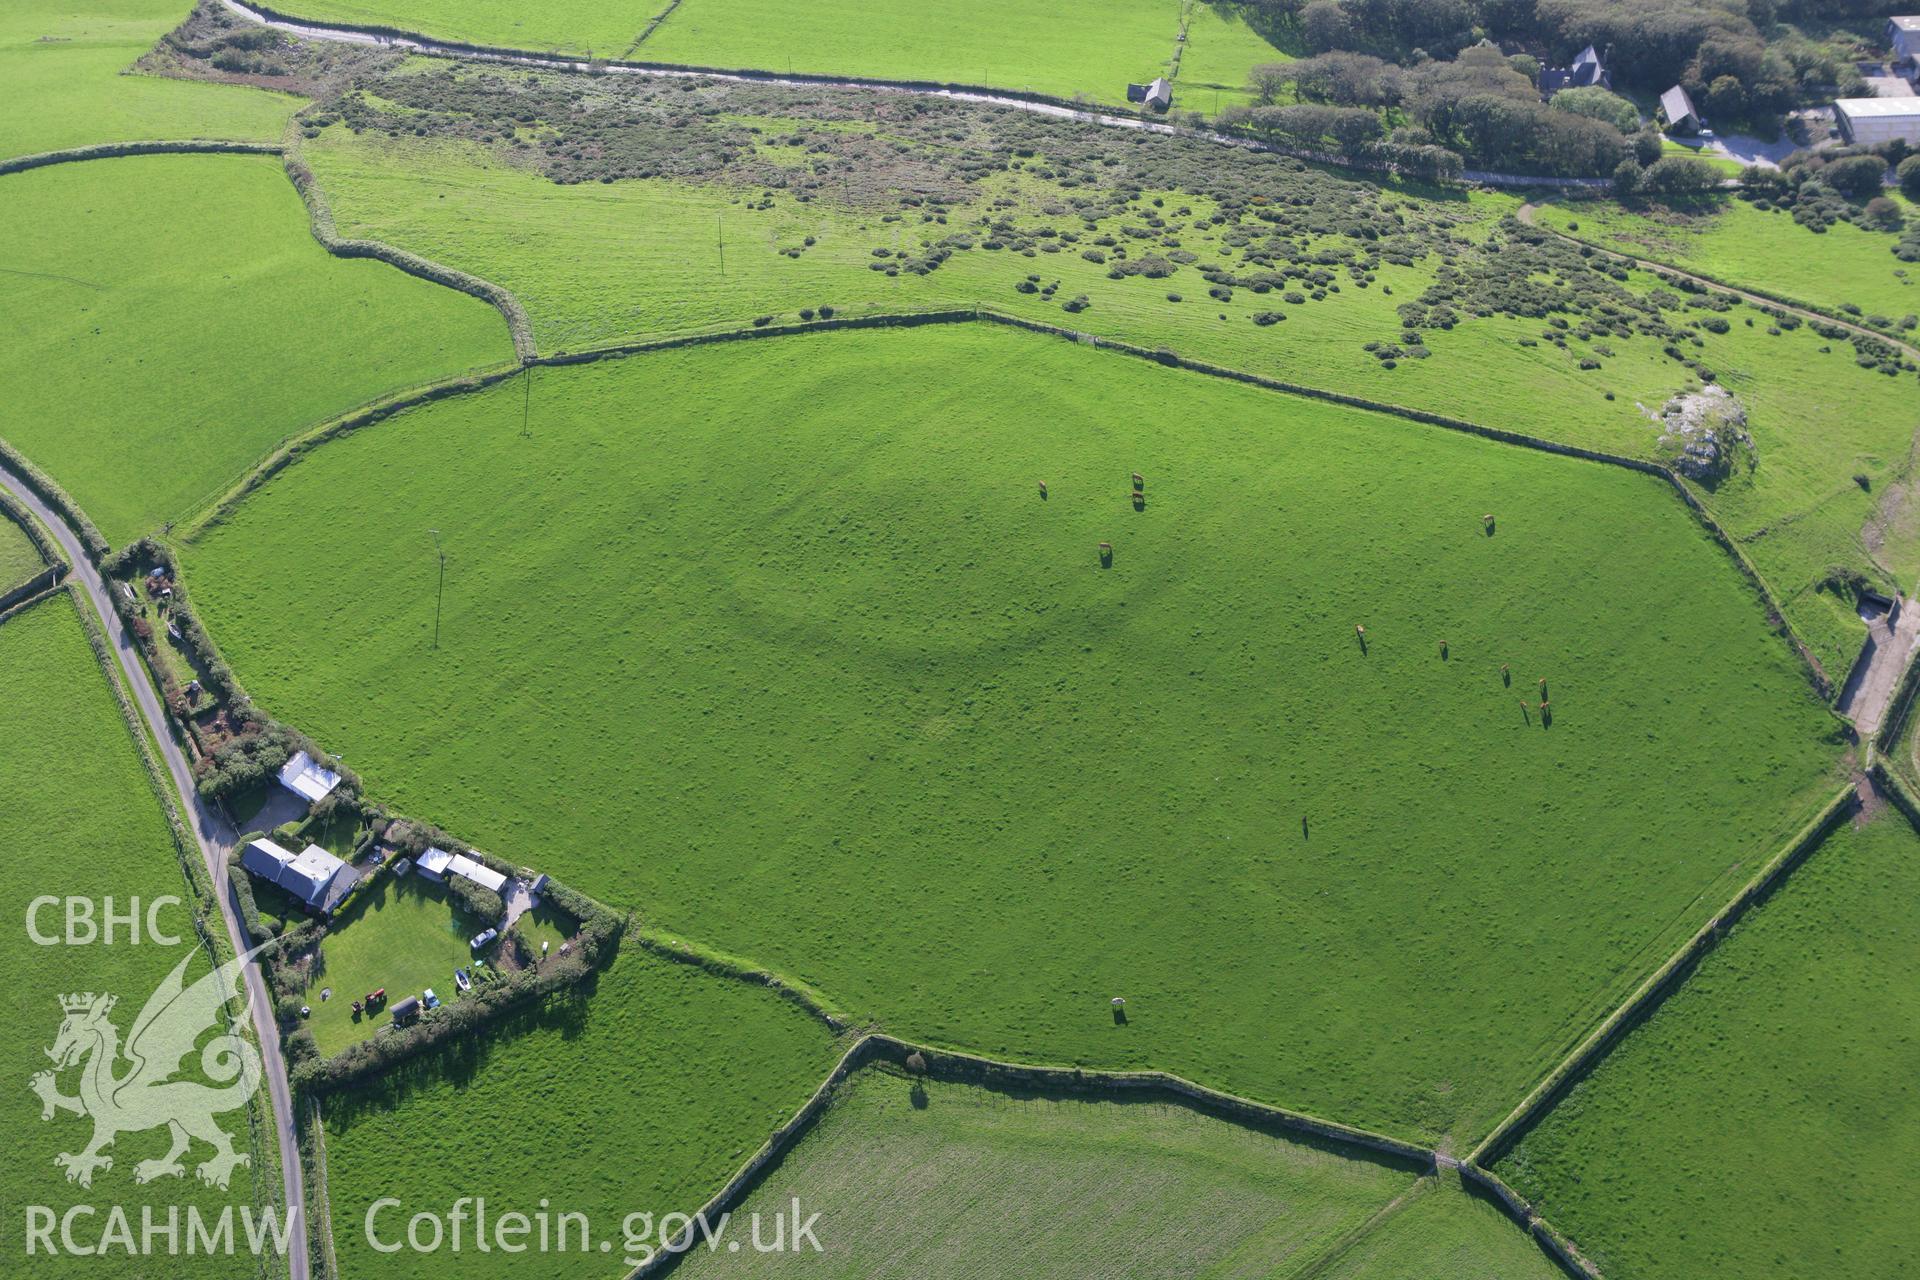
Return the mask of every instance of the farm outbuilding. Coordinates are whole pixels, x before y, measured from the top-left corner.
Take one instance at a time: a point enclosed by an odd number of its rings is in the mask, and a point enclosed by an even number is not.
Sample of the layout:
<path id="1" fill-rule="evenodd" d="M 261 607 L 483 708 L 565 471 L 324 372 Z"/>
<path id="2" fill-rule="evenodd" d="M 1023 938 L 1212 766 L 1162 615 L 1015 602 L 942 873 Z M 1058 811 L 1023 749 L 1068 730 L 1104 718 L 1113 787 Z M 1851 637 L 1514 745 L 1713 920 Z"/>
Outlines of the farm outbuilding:
<path id="1" fill-rule="evenodd" d="M 433 881 L 442 881 L 447 875 L 458 875 L 498 894 L 505 887 L 506 877 L 465 854 L 456 854 L 435 847 L 431 847 L 421 853 L 415 861 L 415 867 L 422 876 Z"/>
<path id="2" fill-rule="evenodd" d="M 447 869 L 452 873 L 460 876 L 497 894 L 504 888 L 507 879 L 504 875 L 465 855 L 454 855 L 449 861 Z"/>
<path id="3" fill-rule="evenodd" d="M 341 782 L 340 774 L 319 764 L 308 751 L 302 750 L 295 753 L 280 770 L 278 777 L 281 785 L 311 804 L 316 803 L 332 792 Z"/>
<path id="4" fill-rule="evenodd" d="M 1662 94 L 1660 100 L 1660 113 L 1667 131 L 1676 135 L 1686 136 L 1698 133 L 1701 124 L 1694 105 L 1683 86 L 1676 84 Z"/>
<path id="5" fill-rule="evenodd" d="M 1837 100 L 1834 105 L 1836 122 L 1844 139 L 1852 144 L 1871 145 L 1898 140 L 1920 144 L 1920 97 L 1910 98 L 1849 98 Z"/>
<path id="6" fill-rule="evenodd" d="M 1886 38 L 1896 63 L 1904 61 L 1913 62 L 1920 61 L 1920 16 L 1893 16 L 1888 19 Z"/>
<path id="7" fill-rule="evenodd" d="M 1172 95 L 1170 82 L 1164 76 L 1155 79 L 1149 84 L 1143 102 L 1147 107 L 1157 112 L 1165 112 L 1171 107 Z"/>

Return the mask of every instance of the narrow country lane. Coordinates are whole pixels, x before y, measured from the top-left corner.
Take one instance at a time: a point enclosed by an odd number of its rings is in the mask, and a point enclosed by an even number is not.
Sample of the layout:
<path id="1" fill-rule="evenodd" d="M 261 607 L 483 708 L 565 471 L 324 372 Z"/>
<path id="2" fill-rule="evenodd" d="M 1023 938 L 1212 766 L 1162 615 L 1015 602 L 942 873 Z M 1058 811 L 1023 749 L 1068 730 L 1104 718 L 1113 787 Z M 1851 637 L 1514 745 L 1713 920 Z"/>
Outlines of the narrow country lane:
<path id="1" fill-rule="evenodd" d="M 134 700 L 159 748 L 173 782 L 181 812 L 193 830 L 213 885 L 230 943 L 239 955 L 250 949 L 230 882 L 227 854 L 239 838 L 229 822 L 199 799 L 185 756 L 171 734 L 162 703 L 146 669 L 111 602 L 108 588 L 69 527 L 12 471 L 0 465 L 0 487 L 15 497 L 44 525 L 73 566 L 72 580 L 80 584 L 100 620 Z M 288 1077 L 265 978 L 257 962 L 243 967 L 247 1001 L 258 1038 L 279 1147 L 285 1197 L 289 1212 L 305 1213 L 304 1189 Z M 310 1272 L 306 1224 L 297 1218 L 289 1239 L 289 1280 L 309 1280 Z"/>

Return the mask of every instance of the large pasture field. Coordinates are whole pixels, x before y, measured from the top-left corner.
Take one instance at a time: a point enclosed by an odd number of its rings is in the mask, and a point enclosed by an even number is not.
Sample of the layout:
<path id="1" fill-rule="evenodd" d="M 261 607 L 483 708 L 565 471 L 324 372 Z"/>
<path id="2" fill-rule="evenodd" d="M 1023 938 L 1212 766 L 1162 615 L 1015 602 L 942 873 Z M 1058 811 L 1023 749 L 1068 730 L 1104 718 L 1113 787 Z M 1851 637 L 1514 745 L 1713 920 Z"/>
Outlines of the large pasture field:
<path id="1" fill-rule="evenodd" d="M 1898 812 L 1887 808 L 1870 825 L 1841 829 L 1704 960 L 1697 972 L 1528 1135 L 1500 1171 L 1593 1257 L 1605 1275 L 1623 1280 L 1685 1280 L 1709 1274 L 1775 1280 L 1814 1275 L 1868 1278 L 1904 1274 L 1920 1245 L 1911 1194 L 1920 1173 L 1920 1054 L 1912 1031 L 1920 1015 L 1920 928 L 1913 907 L 1920 890 L 1920 840 Z"/>
<path id="2" fill-rule="evenodd" d="M 506 285 L 527 304 L 542 350 L 579 350 L 624 340 L 739 327 L 763 313 L 787 319 L 826 304 L 845 314 L 980 305 L 1240 368 L 1634 457 L 1665 456 L 1657 414 L 1672 395 L 1700 385 L 1652 336 L 1572 338 L 1556 347 L 1553 324 L 1515 315 L 1496 301 L 1421 335 L 1427 358 L 1403 358 L 1391 369 L 1367 347 L 1401 337 L 1401 306 L 1434 286 L 1443 269 L 1472 274 L 1499 269 L 1462 246 L 1494 236 L 1517 202 L 1502 196 L 1427 200 L 1418 192 L 1342 196 L 1342 184 L 1266 165 L 1249 180 L 1262 199 L 1311 201 L 1337 227 L 1339 199 L 1354 198 L 1365 222 L 1404 221 L 1410 241 L 1452 240 L 1447 256 L 1383 262 L 1364 285 L 1343 277 L 1314 300 L 1294 291 L 1235 288 L 1219 299 L 1199 273 L 1209 260 L 1240 264 L 1256 217 L 1215 226 L 1207 201 L 1190 193 L 1145 191 L 1121 214 L 1088 227 L 1063 213 L 1077 193 L 1025 167 L 983 182 L 976 204 L 939 223 L 908 205 L 900 222 L 871 207 L 661 178 L 560 186 L 473 143 L 357 139 L 336 127 L 308 147 L 345 227 L 411 248 Z M 1865 636 L 1852 612 L 1818 587 L 1841 565 L 1889 587 L 1920 574 L 1920 546 L 1903 493 L 1916 424 L 1911 376 L 1890 377 L 1855 366 L 1852 349 L 1803 329 L 1775 334 L 1757 310 L 1734 306 L 1720 335 L 1704 328 L 1680 346 L 1706 363 L 1745 407 L 1758 461 L 1704 497 L 1764 573 L 1837 686 Z M 963 220 L 973 236 L 991 242 L 987 223 L 1078 234 L 1078 244 L 1029 256 L 985 247 L 952 252 L 931 274 L 877 272 L 875 262 L 927 254 Z M 1152 217 L 1162 219 L 1165 238 L 1201 259 L 1162 278 L 1114 278 L 1100 240 L 1125 242 Z M 1310 251 L 1337 250 L 1351 240 L 1331 233 L 1305 240 Z M 1656 281 L 1629 273 L 1627 297 L 1649 297 Z M 1119 154 L 1181 143 L 1118 143 Z M 1061 304 L 1079 296 L 1087 306 L 1069 315 Z"/>
<path id="3" fill-rule="evenodd" d="M 410 412 L 312 452 L 183 551 L 207 622 L 260 702 L 349 756 L 387 799 L 675 930 L 798 975 L 899 1032 L 1016 1058 L 1154 1066 L 1348 1120 L 1447 1142 L 1473 1137 L 1796 826 L 1834 768 L 1833 727 L 1746 585 L 1665 487 L 1644 477 L 1187 374 L 1045 337 L 968 325 L 735 342 L 565 369 Z M 450 555 L 437 651 L 433 529 Z M 1132 999 L 1132 1026 L 1108 1018 L 1113 994 Z M 1146 477 L 1144 511 L 1128 501 L 1132 471 Z"/>
<path id="4" fill-rule="evenodd" d="M 0 8 L 0 85 L 5 85 L 11 108 L 0 112 L 0 158 L 115 141 L 196 138 L 270 141 L 279 137 L 288 118 L 304 103 L 298 98 L 247 87 L 187 82 L 124 72 L 191 9 L 190 0 L 10 0 Z"/>
<path id="5" fill-rule="evenodd" d="M 91 1189 L 68 1184 L 55 1154 L 81 1151 L 93 1129 L 88 1118 L 63 1111 L 46 1123 L 28 1079 L 51 1065 L 45 1053 L 62 1026 L 62 994 L 100 991 L 119 997 L 111 1019 L 124 1036 L 149 995 L 196 942 L 188 906 L 161 906 L 154 918 L 164 932 L 185 939 L 179 946 L 126 944 L 124 924 L 116 945 L 35 945 L 25 930 L 27 904 L 36 897 L 107 899 L 124 915 L 129 901 L 189 897 L 174 844 L 127 727 L 67 595 L 62 594 L 0 623 L 0 665 L 6 690 L 0 708 L 0 894 L 13 909 L 0 964 L 0 1049 L 12 1086 L 0 1092 L 0 1137 L 10 1154 L 0 1175 L 0 1196 L 11 1208 L 0 1244 L 7 1254 L 6 1275 L 21 1278 L 96 1277 L 126 1259 L 26 1254 L 23 1206 L 124 1205 L 138 1228 L 140 1206 L 195 1206 L 212 1220 L 224 1205 L 253 1205 L 254 1177 L 276 1182 L 274 1167 L 235 1170 L 227 1192 L 203 1187 L 192 1170 L 211 1150 L 195 1143 L 185 1177 L 135 1185 L 135 1164 L 165 1154 L 165 1130 L 121 1133 L 112 1146 L 113 1168 L 96 1173 Z M 168 1258 L 168 1274 L 237 1278 L 257 1274 L 251 1258 Z M 244 1110 L 219 1118 L 242 1152 L 251 1146 Z M 41 910 L 36 923 L 43 934 L 62 935 L 61 908 Z M 62 1094 L 75 1093 L 77 1072 L 69 1069 L 58 1080 Z M 189 971 L 189 981 L 208 971 L 201 959 Z M 84 1216 L 75 1238 L 90 1240 Z"/>
<path id="6" fill-rule="evenodd" d="M 742 1235 L 757 1212 L 765 1223 L 797 1199 L 805 1215 L 818 1212 L 821 1253 L 695 1252 L 681 1270 L 688 1277 L 818 1277 L 822 1280 L 880 1280 L 884 1277 L 1025 1275 L 1104 1280 L 1296 1275 L 1415 1182 L 1411 1171 L 1240 1127 L 1170 1102 L 1114 1102 L 1013 1095 L 966 1084 L 917 1081 L 872 1068 L 849 1080 L 824 1116 L 734 1213 Z M 1532 1248 L 1517 1227 L 1495 1220 L 1486 1225 Z"/>
<path id="7" fill-rule="evenodd" d="M 0 229 L 9 304 L 0 316 L 0 372 L 8 391 L 0 405 L 0 434 L 61 483 L 114 544 L 152 531 L 225 486 L 284 438 L 381 393 L 512 357 L 504 321 L 491 306 L 374 261 L 335 259 L 310 236 L 306 209 L 273 156 L 152 156 L 55 166 L 0 178 Z"/>
<path id="8" fill-rule="evenodd" d="M 329 1193 L 342 1274 L 379 1280 L 549 1280 L 624 1275 L 622 1223 L 630 1215 L 696 1211 L 824 1079 L 841 1048 L 822 1025 L 768 991 L 629 947 L 582 1000 L 549 1002 L 538 1017 L 514 1019 L 469 1050 L 402 1069 L 376 1087 L 328 1100 L 325 1114 Z M 584 1212 L 613 1250 L 485 1253 L 476 1250 L 385 1253 L 371 1247 L 364 1224 L 374 1200 L 400 1196 L 405 1207 L 381 1211 L 373 1229 L 383 1243 L 404 1238 L 407 1218 L 419 1210 L 443 1213 L 461 1196 L 484 1197 L 490 1213 Z"/>
<path id="9" fill-rule="evenodd" d="M 798 8 L 775 0 L 684 0 L 636 50 L 634 56 L 654 61 L 726 68 L 753 68 L 985 85 L 1066 97 L 1078 95 L 1105 102 L 1124 102 L 1128 82 L 1144 83 L 1166 73 L 1180 29 L 1182 0 L 831 0 Z"/>

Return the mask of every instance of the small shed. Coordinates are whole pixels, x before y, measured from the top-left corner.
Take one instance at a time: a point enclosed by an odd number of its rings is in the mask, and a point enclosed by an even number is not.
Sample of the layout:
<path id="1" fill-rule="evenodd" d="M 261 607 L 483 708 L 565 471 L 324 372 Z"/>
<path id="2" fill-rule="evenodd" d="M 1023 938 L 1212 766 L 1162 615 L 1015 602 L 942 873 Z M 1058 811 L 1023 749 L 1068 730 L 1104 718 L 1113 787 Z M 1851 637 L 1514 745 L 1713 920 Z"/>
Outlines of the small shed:
<path id="1" fill-rule="evenodd" d="M 421 1000 L 415 996 L 408 996 L 396 1002 L 391 1010 L 393 1024 L 402 1025 L 412 1022 L 419 1016 L 422 1007 Z"/>
<path id="2" fill-rule="evenodd" d="M 420 875 L 429 880 L 437 882 L 443 880 L 454 858 L 450 852 L 434 847 L 430 847 L 421 853 L 415 861 L 415 869 Z"/>
<path id="3" fill-rule="evenodd" d="M 322 800 L 337 787 L 341 780 L 340 774 L 319 764 L 309 752 L 302 750 L 295 753 L 280 770 L 278 777 L 282 786 L 312 804 Z"/>
<path id="4" fill-rule="evenodd" d="M 1152 81 L 1147 87 L 1142 104 L 1155 112 L 1164 113 L 1171 107 L 1172 93 L 1170 82 L 1162 76 Z"/>
<path id="5" fill-rule="evenodd" d="M 1676 84 L 1661 94 L 1660 113 L 1667 131 L 1676 135 L 1687 136 L 1697 133 L 1702 125 L 1689 95 L 1682 85 Z"/>

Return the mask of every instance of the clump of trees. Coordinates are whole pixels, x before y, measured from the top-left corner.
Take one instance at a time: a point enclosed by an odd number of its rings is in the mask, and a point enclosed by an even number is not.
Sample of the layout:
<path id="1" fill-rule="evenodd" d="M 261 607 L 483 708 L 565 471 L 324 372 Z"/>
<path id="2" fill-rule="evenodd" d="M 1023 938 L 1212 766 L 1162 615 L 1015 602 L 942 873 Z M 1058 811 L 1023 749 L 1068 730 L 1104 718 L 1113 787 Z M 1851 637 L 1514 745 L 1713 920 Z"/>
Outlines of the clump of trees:
<path id="1" fill-rule="evenodd" d="M 1461 61 L 1467 50 L 1492 41 L 1516 75 L 1536 85 L 1541 63 L 1563 64 L 1588 44 L 1602 51 L 1615 82 L 1652 92 L 1680 82 L 1711 117 L 1764 128 L 1794 106 L 1865 90 L 1852 61 L 1782 23 L 1805 19 L 1855 18 L 1885 10 L 1873 0 L 1212 0 L 1232 7 L 1274 40 L 1310 51 L 1313 76 L 1329 73 L 1352 80 L 1355 67 L 1343 57 L 1362 54 L 1376 61 L 1364 78 L 1380 83 L 1392 80 L 1377 63 L 1416 77 L 1429 64 Z M 1605 101 L 1602 90 L 1582 91 L 1562 109 L 1631 132 L 1638 124 L 1625 100 Z M 1256 99 L 1267 104 L 1278 100 L 1277 66 L 1268 66 L 1253 78 Z M 1301 96 L 1342 105 L 1358 105 L 1339 86 L 1324 85 Z"/>
<path id="2" fill-rule="evenodd" d="M 1289 92 L 1302 101 L 1290 106 L 1259 106 L 1223 114 L 1222 123 L 1286 144 L 1359 156 L 1384 133 L 1383 112 L 1397 109 L 1412 120 L 1411 129 L 1396 130 L 1388 145 L 1452 151 L 1485 168 L 1566 176 L 1609 174 L 1630 152 L 1622 127 L 1577 109 L 1553 109 L 1541 101 L 1535 81 L 1495 47 L 1483 43 L 1464 50 L 1452 61 L 1428 60 L 1406 68 L 1369 54 L 1337 52 L 1261 69 L 1259 92 L 1272 101 Z M 1614 99 L 1633 119 L 1615 111 L 1623 124 L 1639 122 L 1630 104 Z M 1606 105 L 1591 98 L 1574 104 L 1603 109 Z M 1445 164 L 1431 151 L 1419 159 Z"/>

